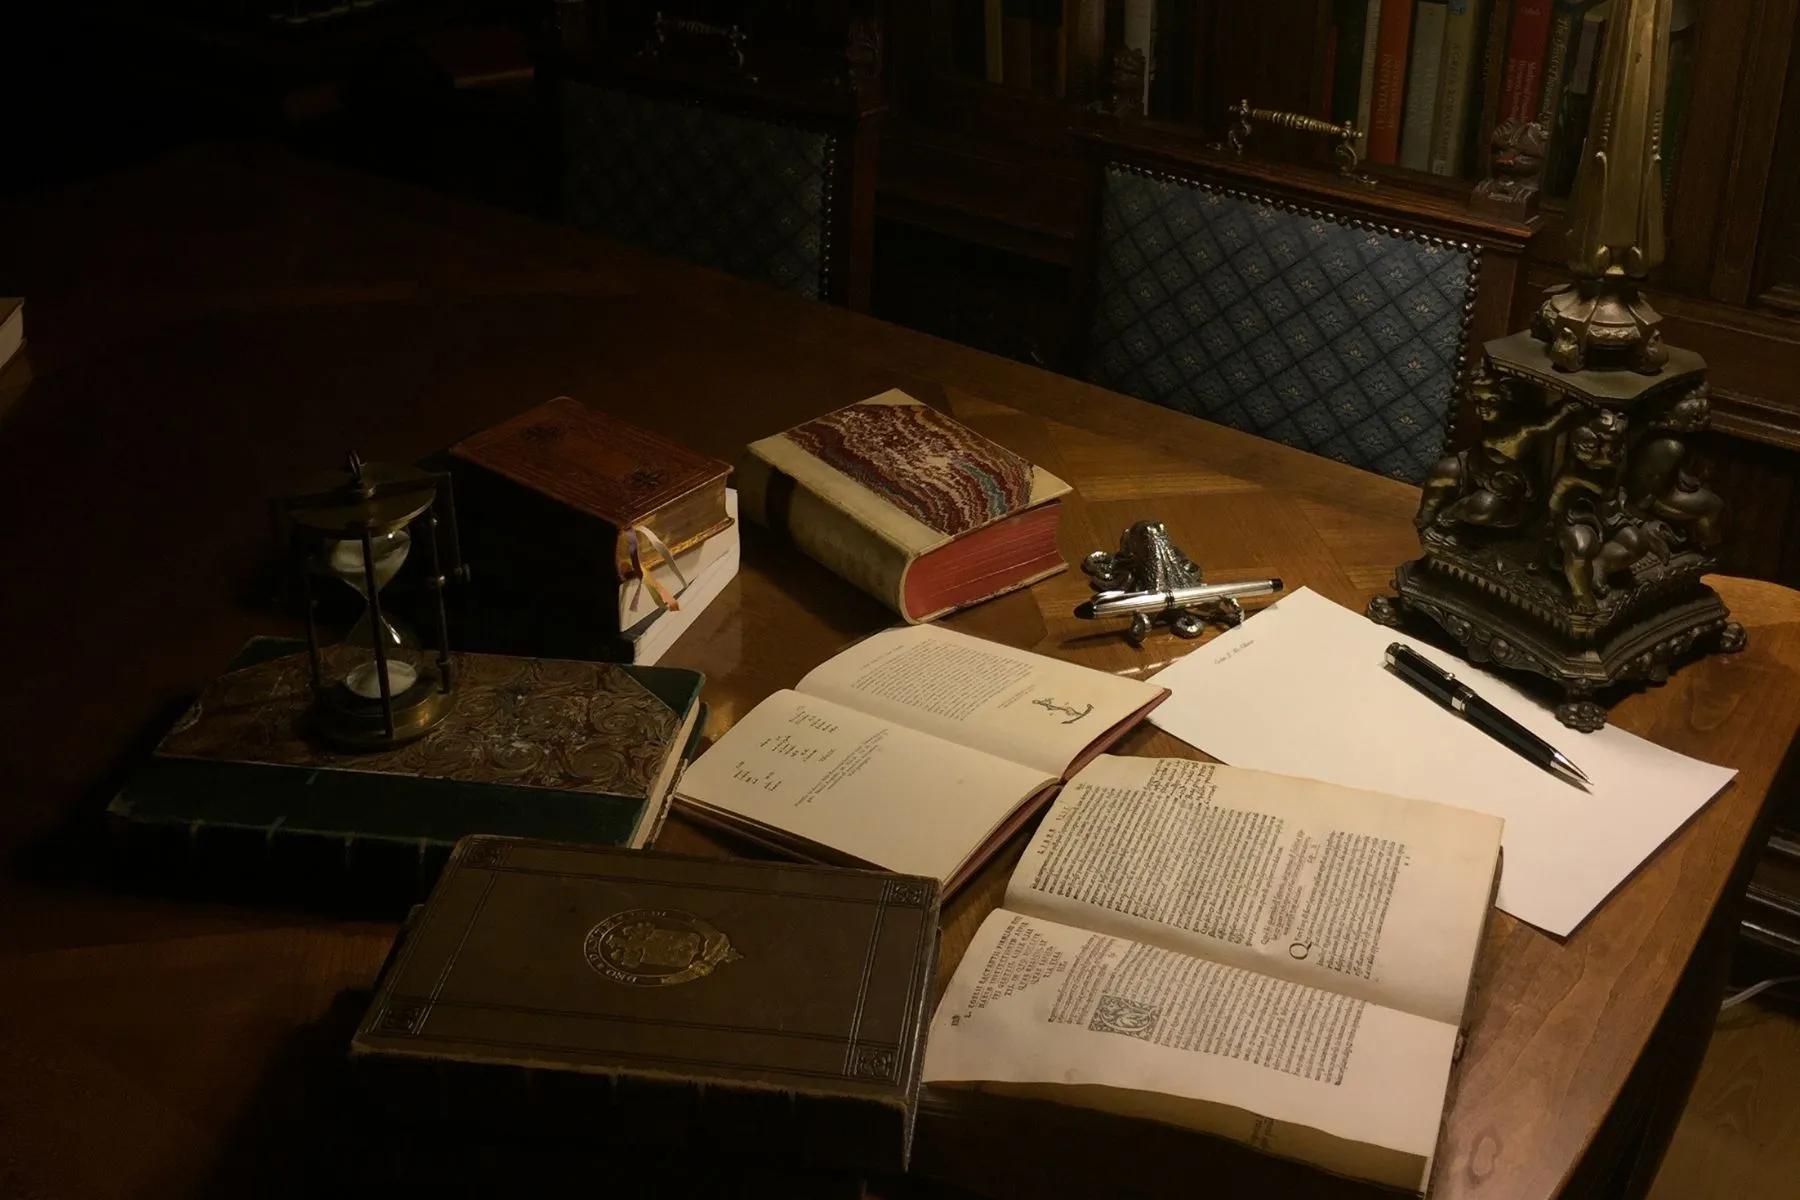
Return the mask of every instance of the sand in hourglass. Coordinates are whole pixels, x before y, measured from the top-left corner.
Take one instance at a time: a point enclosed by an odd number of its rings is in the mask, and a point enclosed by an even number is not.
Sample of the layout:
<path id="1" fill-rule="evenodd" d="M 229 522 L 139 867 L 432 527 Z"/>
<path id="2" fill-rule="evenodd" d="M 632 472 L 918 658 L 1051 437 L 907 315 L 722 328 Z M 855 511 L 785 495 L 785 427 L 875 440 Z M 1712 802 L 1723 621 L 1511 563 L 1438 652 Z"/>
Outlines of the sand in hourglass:
<path id="1" fill-rule="evenodd" d="M 389 653 L 386 670 L 390 696 L 397 696 L 411 687 L 418 679 L 418 668 L 391 652 L 416 648 L 417 640 L 401 626 L 384 616 L 381 620 L 382 645 Z M 385 588 L 406 561 L 411 539 L 408 530 L 400 529 L 371 537 L 374 582 L 377 589 Z M 366 600 L 364 566 L 361 541 L 339 540 L 327 544 L 326 559 L 329 569 Z M 366 699 L 379 700 L 381 695 L 375 663 L 371 660 L 352 669 L 343 681 L 351 692 Z M 346 637 L 346 644 L 366 646 L 373 643 L 372 612 L 366 606 L 364 614 Z"/>

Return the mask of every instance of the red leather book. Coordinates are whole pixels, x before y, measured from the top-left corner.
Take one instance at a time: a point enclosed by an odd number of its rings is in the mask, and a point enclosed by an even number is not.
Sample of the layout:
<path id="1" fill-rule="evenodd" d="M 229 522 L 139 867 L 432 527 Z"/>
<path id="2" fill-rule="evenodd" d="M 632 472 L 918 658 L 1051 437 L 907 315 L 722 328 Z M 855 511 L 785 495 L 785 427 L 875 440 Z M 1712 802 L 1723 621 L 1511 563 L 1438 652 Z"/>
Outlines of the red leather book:
<path id="1" fill-rule="evenodd" d="M 1413 19 L 1414 0 L 1383 0 L 1379 25 L 1375 80 L 1370 122 L 1369 157 L 1374 163 L 1397 164 L 1403 118 L 1409 46 Z"/>
<path id="2" fill-rule="evenodd" d="M 1503 75 L 1500 120 L 1535 120 L 1539 115 L 1543 70 L 1552 22 L 1553 0 L 1515 0 L 1509 45 Z"/>
<path id="3" fill-rule="evenodd" d="M 895 389 L 750 445 L 736 470 L 743 515 L 790 538 L 802 551 L 916 624 L 1016 589 L 1065 569 L 1057 543 L 1061 495 L 1071 490 L 1066 482 L 954 420 Z"/>

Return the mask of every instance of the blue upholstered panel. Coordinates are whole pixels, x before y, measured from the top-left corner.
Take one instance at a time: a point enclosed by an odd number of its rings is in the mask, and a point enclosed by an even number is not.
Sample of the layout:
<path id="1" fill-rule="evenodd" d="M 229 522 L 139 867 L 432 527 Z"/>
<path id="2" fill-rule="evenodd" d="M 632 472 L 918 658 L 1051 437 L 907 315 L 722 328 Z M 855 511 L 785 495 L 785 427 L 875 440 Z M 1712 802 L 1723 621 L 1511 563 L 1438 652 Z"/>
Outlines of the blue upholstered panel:
<path id="1" fill-rule="evenodd" d="M 571 223 L 662 253 L 818 298 L 825 292 L 833 139 L 828 135 L 703 108 L 570 82 L 563 87 L 567 218 Z"/>
<path id="2" fill-rule="evenodd" d="M 1417 483 L 1440 454 L 1465 346 L 1465 305 L 1474 298 L 1475 255 L 1469 250 L 1362 228 L 1197 185 L 1113 167 L 1104 176 L 1088 376 L 1104 386 L 1390 476 Z"/>

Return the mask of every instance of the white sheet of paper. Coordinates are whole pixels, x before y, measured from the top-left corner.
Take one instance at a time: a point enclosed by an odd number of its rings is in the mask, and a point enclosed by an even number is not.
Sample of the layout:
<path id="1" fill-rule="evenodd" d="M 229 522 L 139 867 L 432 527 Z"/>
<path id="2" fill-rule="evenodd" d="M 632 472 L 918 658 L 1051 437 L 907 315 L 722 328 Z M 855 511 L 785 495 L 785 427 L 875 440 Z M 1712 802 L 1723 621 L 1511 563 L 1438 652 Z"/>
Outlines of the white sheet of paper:
<path id="1" fill-rule="evenodd" d="M 1567 936 L 1669 837 L 1729 783 L 1737 772 L 1677 754 L 1611 725 L 1588 735 L 1561 726 L 1548 707 L 1494 676 L 1302 588 L 1190 653 L 1154 678 L 1172 694 L 1149 718 L 1160 728 L 1231 765 L 1261 769 L 1473 809 L 1504 818 L 1504 860 L 1498 907 L 1557 936 Z M 1586 793 L 1534 765 L 1416 691 L 1384 667 L 1384 650 L 1397 639 L 1415 647 L 1574 761 L 1594 782 Z"/>

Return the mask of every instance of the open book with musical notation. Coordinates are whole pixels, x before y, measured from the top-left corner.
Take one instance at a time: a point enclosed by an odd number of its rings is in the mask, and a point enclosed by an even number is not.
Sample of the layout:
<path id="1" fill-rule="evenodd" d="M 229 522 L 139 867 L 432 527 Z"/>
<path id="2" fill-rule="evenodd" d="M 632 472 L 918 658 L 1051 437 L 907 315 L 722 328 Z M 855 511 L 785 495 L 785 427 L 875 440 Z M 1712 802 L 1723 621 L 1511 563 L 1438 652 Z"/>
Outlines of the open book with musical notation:
<path id="1" fill-rule="evenodd" d="M 1428 1185 L 1454 1055 L 1499 868 L 1501 820 L 1484 814 L 1295 778 L 1184 760 L 1102 756 L 1071 779 L 1035 834 L 1010 882 L 1004 902 L 978 930 L 934 1017 L 924 1069 L 927 1084 L 1031 1098 L 1147 1119 L 1224 1137 L 1337 1173 L 1423 1193 Z"/>
<path id="2" fill-rule="evenodd" d="M 794 689 L 776 692 L 744 717 L 685 772 L 675 803 L 691 817 L 794 856 L 841 865 L 864 865 L 936 877 L 952 892 L 1053 796 L 1057 784 L 1121 737 L 1167 695 L 1162 688 L 928 625 L 890 629 L 857 643 L 808 674 Z"/>

